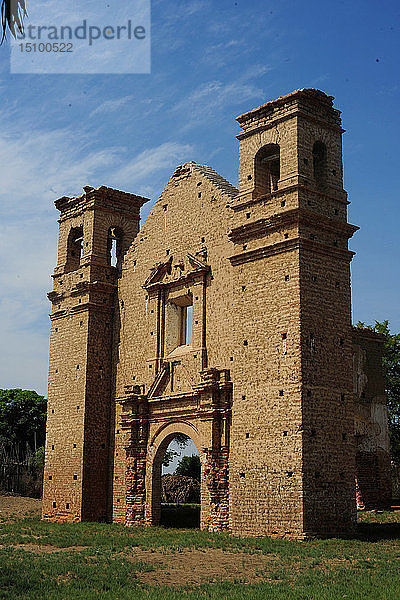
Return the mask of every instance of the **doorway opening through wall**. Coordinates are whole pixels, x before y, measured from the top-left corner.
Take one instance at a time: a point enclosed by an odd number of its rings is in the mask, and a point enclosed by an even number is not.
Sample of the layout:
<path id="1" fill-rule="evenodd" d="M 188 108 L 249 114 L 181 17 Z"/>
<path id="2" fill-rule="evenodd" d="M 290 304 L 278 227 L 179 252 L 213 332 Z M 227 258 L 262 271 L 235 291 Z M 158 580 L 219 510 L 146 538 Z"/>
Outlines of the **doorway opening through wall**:
<path id="1" fill-rule="evenodd" d="M 197 448 L 191 439 L 184 434 L 178 433 L 169 442 L 161 461 L 160 511 L 160 525 L 165 527 L 182 528 L 200 528 L 200 460 Z"/>

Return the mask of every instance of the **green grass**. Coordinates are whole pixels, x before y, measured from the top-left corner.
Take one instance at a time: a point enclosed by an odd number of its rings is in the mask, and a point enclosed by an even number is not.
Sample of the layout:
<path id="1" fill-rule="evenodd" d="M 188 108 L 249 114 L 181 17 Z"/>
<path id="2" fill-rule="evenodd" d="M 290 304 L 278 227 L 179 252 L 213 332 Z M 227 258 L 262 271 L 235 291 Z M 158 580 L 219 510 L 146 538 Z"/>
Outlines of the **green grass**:
<path id="1" fill-rule="evenodd" d="M 272 598 L 276 600 L 365 600 L 400 600 L 400 512 L 394 513 L 360 513 L 359 536 L 349 540 L 330 539 L 295 542 L 265 538 L 238 538 L 223 534 L 213 534 L 196 530 L 164 528 L 125 528 L 119 525 L 93 523 L 61 524 L 42 522 L 36 517 L 1 523 L 0 531 L 0 599 L 15 600 L 73 600 L 133 600 L 137 599 L 160 600 L 196 599 L 262 600 Z M 132 556 L 132 547 L 180 553 L 184 562 L 186 549 L 220 548 L 226 551 L 268 555 L 271 559 L 259 575 L 257 583 L 249 584 L 242 581 L 211 583 L 195 587 L 174 588 L 143 585 L 137 576 L 141 572 L 164 568 L 146 561 L 135 560 Z M 21 544 L 50 545 L 55 551 L 41 553 L 10 547 Z"/>

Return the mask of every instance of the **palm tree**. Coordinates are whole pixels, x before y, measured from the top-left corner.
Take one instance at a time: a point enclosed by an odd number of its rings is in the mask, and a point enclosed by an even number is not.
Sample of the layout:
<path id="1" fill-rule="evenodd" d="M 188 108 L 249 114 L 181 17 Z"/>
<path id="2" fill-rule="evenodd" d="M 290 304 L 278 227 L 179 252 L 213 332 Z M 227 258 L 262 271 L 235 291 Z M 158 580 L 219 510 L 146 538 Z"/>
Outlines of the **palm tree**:
<path id="1" fill-rule="evenodd" d="M 1 43 L 3 43 L 8 28 L 15 39 L 17 29 L 21 34 L 23 31 L 23 18 L 27 15 L 25 3 L 25 0 L 1 0 L 1 24 L 2 36 Z"/>

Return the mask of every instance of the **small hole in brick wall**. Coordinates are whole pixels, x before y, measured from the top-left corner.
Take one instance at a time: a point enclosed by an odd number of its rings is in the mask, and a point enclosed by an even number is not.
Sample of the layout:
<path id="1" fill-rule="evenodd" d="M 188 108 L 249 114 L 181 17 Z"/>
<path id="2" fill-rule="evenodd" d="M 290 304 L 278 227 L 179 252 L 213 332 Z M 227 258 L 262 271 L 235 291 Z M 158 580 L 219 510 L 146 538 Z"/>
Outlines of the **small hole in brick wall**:
<path id="1" fill-rule="evenodd" d="M 52 475 L 51 475 L 48 477 L 50 481 L 51 479 L 52 481 Z"/>
<path id="2" fill-rule="evenodd" d="M 52 445 L 51 448 L 53 451 L 55 446 L 53 445 Z"/>
<path id="3" fill-rule="evenodd" d="M 202 193 L 200 191 L 198 194 L 198 198 L 201 198 Z"/>
<path id="4" fill-rule="evenodd" d="M 252 175 L 250 173 L 247 177 L 248 180 L 250 181 L 252 179 Z"/>
<path id="5" fill-rule="evenodd" d="M 287 471 L 287 477 L 292 477 L 293 476 L 293 472 L 291 471 Z"/>
<path id="6" fill-rule="evenodd" d="M 339 340 L 340 346 L 342 346 L 344 345 L 344 338 L 340 338 L 340 342 Z"/>
<path id="7" fill-rule="evenodd" d="M 201 239 L 201 243 L 205 243 L 205 237 L 202 237 Z"/>
<path id="8" fill-rule="evenodd" d="M 52 408 L 51 413 L 54 414 L 54 409 L 53 410 Z"/>
<path id="9" fill-rule="evenodd" d="M 116 452 L 116 456 L 118 456 L 118 452 Z"/>
<path id="10" fill-rule="evenodd" d="M 307 390 L 307 397 L 311 397 L 312 393 L 311 390 Z"/>
<path id="11" fill-rule="evenodd" d="M 132 379 L 134 382 L 136 378 L 136 376 L 133 376 Z"/>
<path id="12" fill-rule="evenodd" d="M 281 207 L 285 207 L 286 203 L 286 201 L 284 200 L 282 201 L 281 202 Z"/>
<path id="13" fill-rule="evenodd" d="M 247 248 L 247 246 L 245 243 L 243 246 L 243 247 L 244 252 Z"/>
<path id="14" fill-rule="evenodd" d="M 80 409 L 80 405 L 78 405 L 77 408 L 78 411 Z"/>
<path id="15" fill-rule="evenodd" d="M 245 478 L 245 473 L 241 472 L 239 475 L 240 475 L 240 478 Z"/>
<path id="16" fill-rule="evenodd" d="M 56 502 L 52 502 L 54 503 L 52 504 L 53 508 L 56 508 Z"/>
<path id="17" fill-rule="evenodd" d="M 283 333 L 281 334 L 282 336 L 282 340 L 288 339 L 287 338 L 287 333 Z"/>
<path id="18" fill-rule="evenodd" d="M 149 369 L 152 369 L 152 365 L 149 365 Z"/>
<path id="19" fill-rule="evenodd" d="M 66 509 L 68 510 L 70 508 L 70 504 L 68 503 L 66 503 Z"/>
<path id="20" fill-rule="evenodd" d="M 342 435 L 342 440 L 345 441 L 347 440 L 347 433 L 343 432 Z"/>
<path id="21" fill-rule="evenodd" d="M 77 445 L 75 442 L 73 445 L 73 448 L 76 448 L 77 446 Z"/>
<path id="22" fill-rule="evenodd" d="M 210 278 L 210 280 L 214 280 L 214 276 L 211 275 Z"/>
<path id="23" fill-rule="evenodd" d="M 320 472 L 318 471 L 315 472 L 315 477 L 318 478 L 320 477 Z"/>
<path id="24" fill-rule="evenodd" d="M 119 477 L 116 475 L 115 478 L 115 480 L 118 480 Z"/>
<path id="25" fill-rule="evenodd" d="M 59 285 L 63 285 L 63 281 L 61 279 L 59 282 Z"/>
<path id="26" fill-rule="evenodd" d="M 230 360 L 231 361 L 233 361 L 233 357 L 231 355 Z"/>
<path id="27" fill-rule="evenodd" d="M 246 218 L 249 219 L 250 219 L 251 215 L 251 213 L 246 213 Z"/>
<path id="28" fill-rule="evenodd" d="M 195 300 L 199 300 L 199 297 L 197 296 L 196 295 Z"/>
<path id="29" fill-rule="evenodd" d="M 79 303 L 83 302 L 81 301 L 83 300 L 79 299 Z"/>
<path id="30" fill-rule="evenodd" d="M 154 314 L 154 309 L 151 309 L 150 313 L 151 311 L 151 314 Z"/>
<path id="31" fill-rule="evenodd" d="M 58 328 L 55 328 L 55 332 L 58 332 Z"/>
<path id="32" fill-rule="evenodd" d="M 163 206 L 164 211 L 166 211 L 168 206 L 169 205 L 165 204 Z"/>
<path id="33" fill-rule="evenodd" d="M 284 277 L 285 281 L 289 281 L 289 277 L 290 279 L 289 275 L 285 275 L 285 279 Z"/>
<path id="34" fill-rule="evenodd" d="M 198 320 L 195 320 L 195 324 L 198 324 Z"/>
<path id="35" fill-rule="evenodd" d="M 150 333 L 151 337 L 153 334 L 152 330 Z"/>
<path id="36" fill-rule="evenodd" d="M 84 325 L 83 324 L 83 321 L 80 321 L 80 326 Z M 106 326 L 109 326 L 109 323 L 106 323 Z"/>
<path id="37" fill-rule="evenodd" d="M 83 274 L 81 272 L 80 277 L 81 278 L 83 278 Z"/>
<path id="38" fill-rule="evenodd" d="M 77 370 L 79 370 L 80 366 L 79 368 L 79 363 L 76 367 Z"/>
<path id="39" fill-rule="evenodd" d="M 246 289 L 246 286 L 244 285 L 241 287 L 243 293 Z"/>
<path id="40" fill-rule="evenodd" d="M 247 433 L 245 435 L 246 439 L 249 439 L 250 435 L 251 434 Z"/>
<path id="41" fill-rule="evenodd" d="M 56 375 L 58 373 L 58 369 L 56 369 L 55 371 Z"/>
<path id="42" fill-rule="evenodd" d="M 118 435 L 120 432 L 120 431 L 118 428 L 116 432 Z"/>
<path id="43" fill-rule="evenodd" d="M 245 401 L 246 399 L 246 395 L 242 395 L 242 401 Z"/>
<path id="44" fill-rule="evenodd" d="M 286 233 L 284 235 L 284 239 L 288 239 L 289 235 L 290 234 Z"/>
<path id="45" fill-rule="evenodd" d="M 288 431 L 283 431 L 283 435 L 285 438 L 288 434 Z"/>
<path id="46" fill-rule="evenodd" d="M 77 480 L 78 479 L 77 475 L 73 475 L 73 480 Z"/>
<path id="47" fill-rule="evenodd" d="M 333 246 L 337 247 L 338 245 L 338 241 L 336 240 L 333 241 Z"/>
<path id="48" fill-rule="evenodd" d="M 339 212 L 337 208 L 334 209 L 334 214 L 337 215 L 338 215 Z"/>
<path id="49" fill-rule="evenodd" d="M 121 502 L 120 501 L 119 497 L 117 500 L 117 503 Z"/>
<path id="50" fill-rule="evenodd" d="M 341 393 L 341 400 L 344 401 L 345 399 L 345 394 L 343 393 Z"/>
<path id="51" fill-rule="evenodd" d="M 170 249 L 166 249 L 166 255 L 168 256 L 170 253 Z"/>
<path id="52" fill-rule="evenodd" d="M 61 309 L 61 304 L 59 304 L 58 307 L 58 309 Z"/>
<path id="53" fill-rule="evenodd" d="M 133 262 L 133 266 L 136 266 L 137 262 L 135 259 Z"/>
<path id="54" fill-rule="evenodd" d="M 124 310 L 124 302 L 122 299 L 120 305 L 122 310 L 123 308 Z"/>
<path id="55" fill-rule="evenodd" d="M 197 358 L 197 354 L 196 354 L 192 356 L 194 357 L 192 358 L 196 359 Z"/>
<path id="56" fill-rule="evenodd" d="M 308 165 L 308 158 L 304 158 L 303 161 L 305 165 Z"/>
<path id="57" fill-rule="evenodd" d="M 243 343 L 244 346 L 248 346 L 248 341 L 246 340 L 244 340 Z"/>
<path id="58" fill-rule="evenodd" d="M 283 396 L 284 394 L 284 390 L 279 390 L 279 396 Z"/>
<path id="59" fill-rule="evenodd" d="M 87 248 L 89 245 L 89 243 L 87 241 L 86 244 L 85 244 Z"/>

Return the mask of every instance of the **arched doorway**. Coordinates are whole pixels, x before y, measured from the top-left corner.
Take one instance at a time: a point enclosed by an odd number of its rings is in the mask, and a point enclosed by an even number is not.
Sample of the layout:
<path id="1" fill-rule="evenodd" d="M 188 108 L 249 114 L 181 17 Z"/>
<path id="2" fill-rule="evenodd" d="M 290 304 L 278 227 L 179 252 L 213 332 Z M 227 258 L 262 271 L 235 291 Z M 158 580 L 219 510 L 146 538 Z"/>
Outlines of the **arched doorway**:
<path id="1" fill-rule="evenodd" d="M 194 430 L 190 431 L 191 427 L 185 424 L 175 424 L 175 427 L 170 425 L 158 437 L 157 442 L 153 445 L 153 449 L 150 473 L 151 477 L 151 521 L 153 525 L 181 528 L 191 527 L 196 528 L 200 527 L 201 495 L 203 484 L 202 479 L 203 463 L 199 449 L 199 439 L 195 440 Z M 170 485 L 169 494 L 167 488 L 167 482 L 163 482 L 162 468 L 167 451 L 172 445 L 172 452 L 174 442 L 177 438 L 181 440 L 186 437 L 191 443 L 189 448 L 194 449 L 193 454 L 200 458 L 200 470 L 199 485 L 189 481 L 190 477 L 183 477 L 165 473 L 167 477 L 171 476 L 178 478 Z"/>

